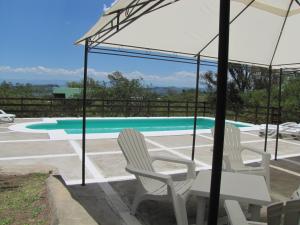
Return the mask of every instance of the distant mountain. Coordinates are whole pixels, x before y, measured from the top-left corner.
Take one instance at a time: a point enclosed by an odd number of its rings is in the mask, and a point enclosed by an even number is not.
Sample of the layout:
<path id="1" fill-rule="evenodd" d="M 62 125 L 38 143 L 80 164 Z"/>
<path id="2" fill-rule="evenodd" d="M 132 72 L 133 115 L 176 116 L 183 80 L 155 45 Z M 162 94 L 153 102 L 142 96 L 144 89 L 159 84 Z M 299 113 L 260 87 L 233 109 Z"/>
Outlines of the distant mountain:
<path id="1" fill-rule="evenodd" d="M 51 87 L 66 86 L 67 84 L 68 83 L 64 80 L 43 80 L 21 79 L 5 79 L 5 82 L 6 81 L 15 84 L 19 83 L 20 84 L 25 84 L 29 83 L 35 86 L 53 86 Z M 191 90 L 196 88 L 190 87 L 177 87 L 171 86 L 169 87 L 150 87 L 149 89 L 154 92 L 161 95 L 165 95 L 171 92 L 176 93 L 180 93 L 184 90 Z M 201 84 L 200 85 L 200 90 L 204 91 L 208 88 L 205 85 Z M 0 83 L 4 80 L 1 80 L 0 78 Z"/>
<path id="2" fill-rule="evenodd" d="M 16 83 L 22 84 L 26 84 L 28 83 L 34 85 L 43 85 L 41 86 L 47 85 L 60 86 L 64 86 L 66 85 L 66 81 L 60 80 L 35 80 L 29 79 L 31 80 L 25 79 L 9 79 L 1 80 L 0 78 L 0 84 L 3 81 L 10 82 L 14 84 L 18 84 Z"/>
<path id="3" fill-rule="evenodd" d="M 162 95 L 166 95 L 171 92 L 172 93 L 180 93 L 184 91 L 191 90 L 195 89 L 196 88 L 184 87 L 150 87 L 152 88 L 148 88 L 152 91 L 158 94 Z M 202 91 L 204 91 L 208 88 L 204 85 L 200 85 L 200 90 Z"/>

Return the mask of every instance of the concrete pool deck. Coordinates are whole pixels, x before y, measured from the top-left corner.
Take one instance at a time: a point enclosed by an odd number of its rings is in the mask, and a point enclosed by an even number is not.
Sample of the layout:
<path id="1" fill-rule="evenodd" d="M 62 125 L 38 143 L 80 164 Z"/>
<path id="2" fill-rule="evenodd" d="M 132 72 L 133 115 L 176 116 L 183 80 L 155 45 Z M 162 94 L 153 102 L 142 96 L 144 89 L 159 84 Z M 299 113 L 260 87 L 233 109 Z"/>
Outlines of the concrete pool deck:
<path id="1" fill-rule="evenodd" d="M 5 123 L 0 123 L 0 171 L 12 170 L 16 167 L 25 166 L 34 166 L 45 165 L 57 168 L 65 183 L 71 187 L 77 187 L 81 182 L 81 140 L 59 140 L 51 139 L 48 134 L 15 132 L 7 128 L 13 124 Z M 109 195 L 122 196 L 117 198 L 117 212 L 121 202 L 125 202 L 125 209 L 128 204 L 124 199 L 125 193 L 130 192 L 132 196 L 132 190 L 128 190 L 127 184 L 132 184 L 133 180 L 133 176 L 127 173 L 124 169 L 126 163 L 124 158 L 115 138 L 108 139 L 91 139 L 87 140 L 86 168 L 86 182 L 93 184 L 98 183 L 97 187 L 101 189 L 104 195 Z M 283 160 L 272 161 L 271 169 L 272 181 L 272 196 L 276 199 L 283 199 L 288 197 L 293 188 L 297 188 L 300 183 L 300 141 L 295 140 L 279 139 L 278 158 Z M 147 137 L 146 141 L 151 155 L 158 155 L 175 156 L 183 158 L 190 159 L 191 155 L 191 151 L 192 135 L 187 135 Z M 211 150 L 213 141 L 210 133 L 205 133 L 197 135 L 196 145 L 195 160 L 198 170 L 211 168 L 212 155 Z M 258 131 L 246 131 L 242 133 L 242 142 L 246 145 L 259 149 L 263 149 L 264 142 L 264 138 L 258 136 Z M 186 171 L 184 166 L 171 163 L 161 162 L 157 161 L 154 165 L 157 171 L 170 174 L 179 174 Z M 249 152 L 245 152 L 242 157 L 247 163 L 255 162 L 259 160 L 258 156 Z M 274 158 L 275 139 L 268 139 L 268 150 Z M 15 123 L 34 122 L 42 121 L 42 119 L 16 119 Z M 133 219 L 128 214 L 120 215 L 124 221 Z M 124 183 L 124 193 L 119 190 Z M 279 187 L 277 183 L 286 186 L 286 188 Z"/>

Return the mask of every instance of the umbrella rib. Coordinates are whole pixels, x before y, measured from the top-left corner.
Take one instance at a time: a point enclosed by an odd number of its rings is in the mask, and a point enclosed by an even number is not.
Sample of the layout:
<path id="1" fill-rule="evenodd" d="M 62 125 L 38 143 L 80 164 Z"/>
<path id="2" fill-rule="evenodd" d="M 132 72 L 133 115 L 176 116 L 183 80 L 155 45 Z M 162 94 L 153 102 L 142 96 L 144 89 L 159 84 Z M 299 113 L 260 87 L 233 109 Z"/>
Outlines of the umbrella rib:
<path id="1" fill-rule="evenodd" d="M 291 0 L 290 4 L 283 22 L 279 35 L 274 51 L 270 62 L 270 67 L 273 63 L 273 61 L 275 56 L 280 42 L 283 32 L 283 30 L 284 30 L 287 19 L 290 12 L 291 7 L 294 1 L 295 0 Z"/>
<path id="2" fill-rule="evenodd" d="M 246 9 L 250 7 L 255 0 L 252 0 L 251 2 L 247 4 L 245 8 L 244 8 L 231 20 L 229 24 L 233 23 L 241 14 L 243 14 L 244 11 L 246 11 Z M 202 48 L 195 56 L 195 57 L 199 55 L 214 41 L 219 35 L 219 33 L 217 34 Z"/>
<path id="3" fill-rule="evenodd" d="M 96 45 L 91 47 L 94 47 L 102 43 L 110 38 L 120 31 L 122 30 L 135 21 L 144 15 L 150 13 L 148 12 L 153 11 L 155 10 L 157 6 L 160 7 L 162 7 L 158 5 L 162 5 L 161 4 L 167 0 L 158 0 L 158 2 L 154 4 L 147 9 L 143 12 L 130 20 L 126 19 L 124 20 L 128 22 L 127 24 L 126 22 L 124 26 L 120 28 L 116 31 L 111 34 L 110 34 L 98 43 L 98 41 L 99 39 L 104 37 L 106 34 L 102 36 L 97 38 L 97 39 L 93 41 L 99 44 Z M 138 13 L 140 10 L 140 9 L 145 7 L 146 6 L 141 6 L 141 7 L 134 12 L 134 13 Z M 96 36 L 94 35 L 93 35 L 92 38 Z"/>
<path id="4" fill-rule="evenodd" d="M 100 39 L 106 36 L 107 34 L 109 35 L 108 38 L 112 36 L 116 33 L 118 33 L 118 31 L 123 29 L 124 28 L 123 26 L 120 30 L 119 26 L 112 26 L 112 29 L 109 29 L 108 32 L 107 32 L 101 36 L 102 28 L 96 33 L 90 37 L 90 39 L 95 38 L 96 38 L 96 42 Z M 119 25 L 129 20 L 134 15 L 138 13 L 152 1 L 148 1 L 144 4 L 139 6 L 139 8 L 127 15 L 123 21 L 119 22 Z M 117 28 L 117 32 L 112 32 L 114 33 L 110 34 L 109 33 L 115 29 L 113 28 Z M 135 20 L 135 17 L 134 20 L 130 20 L 129 24 Z M 127 10 L 122 11 L 126 14 Z M 118 16 L 114 17 L 117 18 Z M 142 14 L 144 14 L 143 11 Z M 100 35 L 100 37 L 97 36 Z M 139 14 L 138 16 L 140 16 Z"/>
<path id="5" fill-rule="evenodd" d="M 103 15 L 104 16 L 106 16 L 116 14 L 113 18 L 106 23 L 103 27 L 94 34 L 91 35 L 77 41 L 76 44 L 80 43 L 83 40 L 88 39 L 89 41 L 90 42 L 92 38 L 93 38 L 98 35 L 99 35 L 104 32 L 107 31 L 103 36 L 110 33 L 113 29 L 117 28 L 119 25 L 120 24 L 124 23 L 124 21 L 122 21 L 116 25 L 113 25 L 115 19 L 116 20 L 118 21 L 119 19 L 120 14 L 124 13 L 127 14 L 128 12 L 131 13 L 134 9 L 135 7 L 140 6 L 140 7 L 134 14 L 137 12 L 141 11 L 139 10 L 141 9 L 148 4 L 159 0 L 149 0 L 142 3 L 137 0 L 133 0 L 129 5 L 125 7 L 111 12 Z M 175 0 L 171 2 L 157 8 L 158 9 L 163 7 L 174 3 L 181 0 Z M 146 13 L 144 13 L 142 14 L 146 14 L 156 10 L 157 9 L 152 9 L 152 10 Z M 125 19 L 125 22 L 130 16 L 131 18 L 131 15 L 127 15 L 128 18 Z M 137 19 L 138 18 L 132 18 L 133 21 Z M 112 27 L 107 27 L 110 25 Z M 129 9 L 130 10 L 132 11 L 129 12 Z M 132 22 L 131 20 L 130 24 Z M 98 37 L 97 41 L 99 39 Z M 162 0 L 164 1 L 166 0 Z"/>
<path id="6" fill-rule="evenodd" d="M 98 31 L 94 34 L 89 36 L 84 39 L 83 40 L 88 39 L 88 40 L 95 36 L 96 35 L 98 35 L 98 33 L 101 33 L 103 29 L 113 23 L 113 22 L 116 18 L 117 20 L 118 14 L 125 12 L 128 9 L 132 7 L 133 7 L 137 6 L 135 5 L 134 4 L 139 1 L 137 0 L 133 0 L 129 5 L 124 8 L 120 9 L 116 11 L 110 12 L 112 13 L 104 14 L 104 16 L 105 16 L 113 14 L 117 14 L 109 21 Z M 152 1 L 156 1 L 154 0 L 149 0 L 148 2 Z M 82 40 L 79 40 L 77 43 L 81 42 Z"/>

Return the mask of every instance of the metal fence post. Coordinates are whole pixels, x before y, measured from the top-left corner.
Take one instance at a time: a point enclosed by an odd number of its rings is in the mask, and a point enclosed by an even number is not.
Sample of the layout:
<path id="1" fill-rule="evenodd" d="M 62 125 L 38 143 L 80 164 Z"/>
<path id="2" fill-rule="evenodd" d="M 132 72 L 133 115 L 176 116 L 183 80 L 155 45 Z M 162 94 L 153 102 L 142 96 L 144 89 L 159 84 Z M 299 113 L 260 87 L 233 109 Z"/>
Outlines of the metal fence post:
<path id="1" fill-rule="evenodd" d="M 148 100 L 147 103 L 147 115 L 149 118 L 150 114 L 150 100 Z"/>
<path id="2" fill-rule="evenodd" d="M 259 123 L 258 122 L 258 110 L 259 108 L 256 104 L 255 111 L 255 124 Z"/>
<path id="3" fill-rule="evenodd" d="M 129 102 L 130 101 L 126 100 L 124 102 L 122 101 L 124 105 L 125 103 L 124 108 L 124 113 L 125 117 L 128 117 L 129 115 L 129 109 L 128 111 L 129 107 L 128 106 Z"/>
<path id="4" fill-rule="evenodd" d="M 102 111 L 101 114 L 103 118 L 105 115 L 105 103 L 104 102 L 106 101 L 102 100 L 102 108 L 101 106 Z"/>
<path id="5" fill-rule="evenodd" d="M 275 108 L 273 107 L 271 107 L 271 117 L 270 121 L 273 125 L 274 122 L 274 120 Z"/>
<path id="6" fill-rule="evenodd" d="M 77 110 L 77 116 L 81 115 L 80 114 L 81 102 L 79 98 L 77 100 L 77 108 L 76 106 Z"/>
<path id="7" fill-rule="evenodd" d="M 238 119 L 238 110 L 235 106 L 235 121 L 239 120 Z"/>
<path id="8" fill-rule="evenodd" d="M 186 118 L 189 114 L 189 102 L 187 100 L 186 105 Z"/>
<path id="9" fill-rule="evenodd" d="M 23 118 L 24 116 L 24 99 L 22 96 L 21 101 L 21 114 Z"/>

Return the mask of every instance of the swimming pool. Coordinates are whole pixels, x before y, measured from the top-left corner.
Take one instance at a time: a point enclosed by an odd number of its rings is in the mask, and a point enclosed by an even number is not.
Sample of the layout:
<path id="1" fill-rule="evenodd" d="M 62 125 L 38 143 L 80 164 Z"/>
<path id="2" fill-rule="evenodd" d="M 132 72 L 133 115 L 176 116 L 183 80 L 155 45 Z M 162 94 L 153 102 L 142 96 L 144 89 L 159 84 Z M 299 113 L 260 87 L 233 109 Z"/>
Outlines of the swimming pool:
<path id="1" fill-rule="evenodd" d="M 133 128 L 143 132 L 168 131 L 187 131 L 193 129 L 193 117 L 185 117 L 183 118 L 113 118 L 109 119 L 107 118 L 87 119 L 87 123 L 86 132 L 89 134 L 93 134 L 100 133 L 98 134 L 109 133 L 116 133 L 120 132 L 123 128 Z M 26 129 L 47 131 L 62 130 L 68 134 L 82 134 L 82 119 L 58 119 L 54 122 L 44 122 L 26 125 Z M 210 118 L 202 118 L 197 119 L 197 129 L 209 129 L 214 126 L 214 119 Z M 231 123 L 238 127 L 249 127 L 250 125 L 244 123 L 231 121 Z"/>

